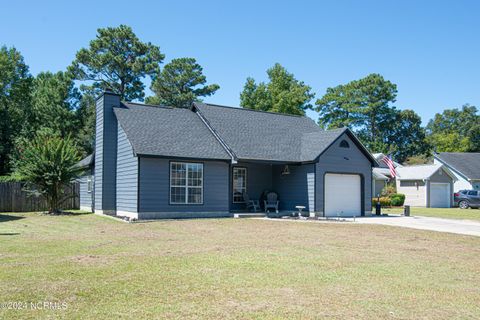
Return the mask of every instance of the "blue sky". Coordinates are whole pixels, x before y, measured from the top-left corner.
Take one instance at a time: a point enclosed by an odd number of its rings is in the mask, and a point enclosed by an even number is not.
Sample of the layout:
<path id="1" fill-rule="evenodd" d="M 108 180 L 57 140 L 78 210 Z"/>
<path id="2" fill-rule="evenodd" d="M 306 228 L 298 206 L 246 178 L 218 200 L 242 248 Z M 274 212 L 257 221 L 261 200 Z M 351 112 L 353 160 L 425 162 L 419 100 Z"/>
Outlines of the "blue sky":
<path id="1" fill-rule="evenodd" d="M 480 88 L 478 78 L 480 74 L 480 24 L 478 20 L 480 1 L 238 1 L 118 1 L 10 1 L 3 3 L 0 15 L 0 45 L 14 46 L 21 51 L 33 74 L 48 70 L 53 71 L 64 70 L 73 59 L 77 50 L 86 46 L 95 36 L 97 28 L 122 24 L 130 25 L 141 39 L 159 45 L 166 56 L 166 61 L 176 57 L 195 57 L 202 66 L 209 82 L 218 84 L 222 87 L 214 96 L 206 98 L 206 102 L 238 106 L 240 92 L 247 77 L 251 76 L 258 80 L 266 80 L 265 70 L 278 61 L 300 80 L 311 86 L 317 97 L 321 97 L 327 88 L 359 78 L 375 72 L 398 85 L 397 107 L 413 109 L 421 115 L 425 124 L 436 112 L 467 103 L 480 106 Z M 309 112 L 309 116 L 316 118 L 315 112 Z"/>

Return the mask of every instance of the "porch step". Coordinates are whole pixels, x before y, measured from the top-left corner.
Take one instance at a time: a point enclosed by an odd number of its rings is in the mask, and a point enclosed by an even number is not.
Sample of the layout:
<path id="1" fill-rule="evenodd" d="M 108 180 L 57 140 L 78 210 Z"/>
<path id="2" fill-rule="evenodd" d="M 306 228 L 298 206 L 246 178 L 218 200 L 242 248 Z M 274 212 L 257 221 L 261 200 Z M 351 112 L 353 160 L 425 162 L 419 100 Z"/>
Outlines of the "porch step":
<path id="1" fill-rule="evenodd" d="M 263 217 L 267 216 L 263 213 L 235 213 L 234 216 L 234 218 L 255 218 Z"/>

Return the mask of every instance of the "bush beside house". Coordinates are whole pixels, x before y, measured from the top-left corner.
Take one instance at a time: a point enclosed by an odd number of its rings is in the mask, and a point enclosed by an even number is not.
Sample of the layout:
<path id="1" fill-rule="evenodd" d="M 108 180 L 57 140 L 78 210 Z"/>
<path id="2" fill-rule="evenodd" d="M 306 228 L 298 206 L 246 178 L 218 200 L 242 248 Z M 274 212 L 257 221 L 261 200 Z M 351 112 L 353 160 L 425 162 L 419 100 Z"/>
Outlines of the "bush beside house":
<path id="1" fill-rule="evenodd" d="M 382 207 L 399 206 L 403 206 L 403 205 L 405 201 L 405 194 L 393 193 L 386 196 L 383 196 L 379 198 L 372 198 L 372 206 L 375 206 L 377 202 L 381 202 L 380 203 Z"/>

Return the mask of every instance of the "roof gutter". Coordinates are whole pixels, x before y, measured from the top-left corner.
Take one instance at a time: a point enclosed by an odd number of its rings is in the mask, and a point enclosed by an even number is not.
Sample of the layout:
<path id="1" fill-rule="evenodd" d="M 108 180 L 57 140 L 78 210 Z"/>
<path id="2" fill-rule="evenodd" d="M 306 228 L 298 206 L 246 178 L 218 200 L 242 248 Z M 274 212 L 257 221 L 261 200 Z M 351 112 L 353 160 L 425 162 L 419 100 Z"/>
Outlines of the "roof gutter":
<path id="1" fill-rule="evenodd" d="M 238 159 L 234 152 L 233 151 L 220 136 L 207 120 L 196 106 L 194 106 L 194 112 L 198 115 L 201 120 L 206 126 L 222 146 L 231 158 L 231 162 L 232 164 L 236 164 L 238 163 Z"/>

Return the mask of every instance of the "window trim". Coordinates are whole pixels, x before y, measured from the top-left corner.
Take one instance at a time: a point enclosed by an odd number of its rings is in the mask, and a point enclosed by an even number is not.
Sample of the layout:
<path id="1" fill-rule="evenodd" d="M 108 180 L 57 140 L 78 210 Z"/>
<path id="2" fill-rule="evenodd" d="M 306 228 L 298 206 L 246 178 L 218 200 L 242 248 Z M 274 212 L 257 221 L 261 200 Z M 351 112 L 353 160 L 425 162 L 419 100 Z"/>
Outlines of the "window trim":
<path id="1" fill-rule="evenodd" d="M 204 164 L 203 162 L 183 161 L 169 161 L 169 172 L 168 170 L 169 183 L 168 204 L 174 206 L 195 206 L 204 205 L 204 179 L 205 175 Z M 172 164 L 186 164 L 186 182 L 185 186 L 172 186 Z M 202 169 L 202 177 L 200 186 L 188 186 L 188 165 L 200 165 Z M 185 202 L 172 202 L 171 195 L 172 187 L 185 187 Z M 201 202 L 197 203 L 188 203 L 188 188 L 197 188 L 201 190 Z"/>
<path id="2" fill-rule="evenodd" d="M 92 193 L 93 191 L 93 177 L 92 175 L 88 175 L 87 178 L 86 183 L 87 181 L 87 193 Z"/>
<path id="3" fill-rule="evenodd" d="M 243 192 L 247 193 L 248 185 L 248 169 L 247 167 L 239 166 L 236 166 L 232 167 L 232 203 L 237 204 L 241 204 L 245 203 L 245 199 L 244 199 L 241 201 L 235 201 L 235 196 L 234 182 L 235 184 L 234 177 L 234 173 L 235 169 L 241 169 L 245 170 L 245 187 L 241 189 L 245 189 L 244 190 L 242 193 L 242 198 L 243 196 Z"/>

